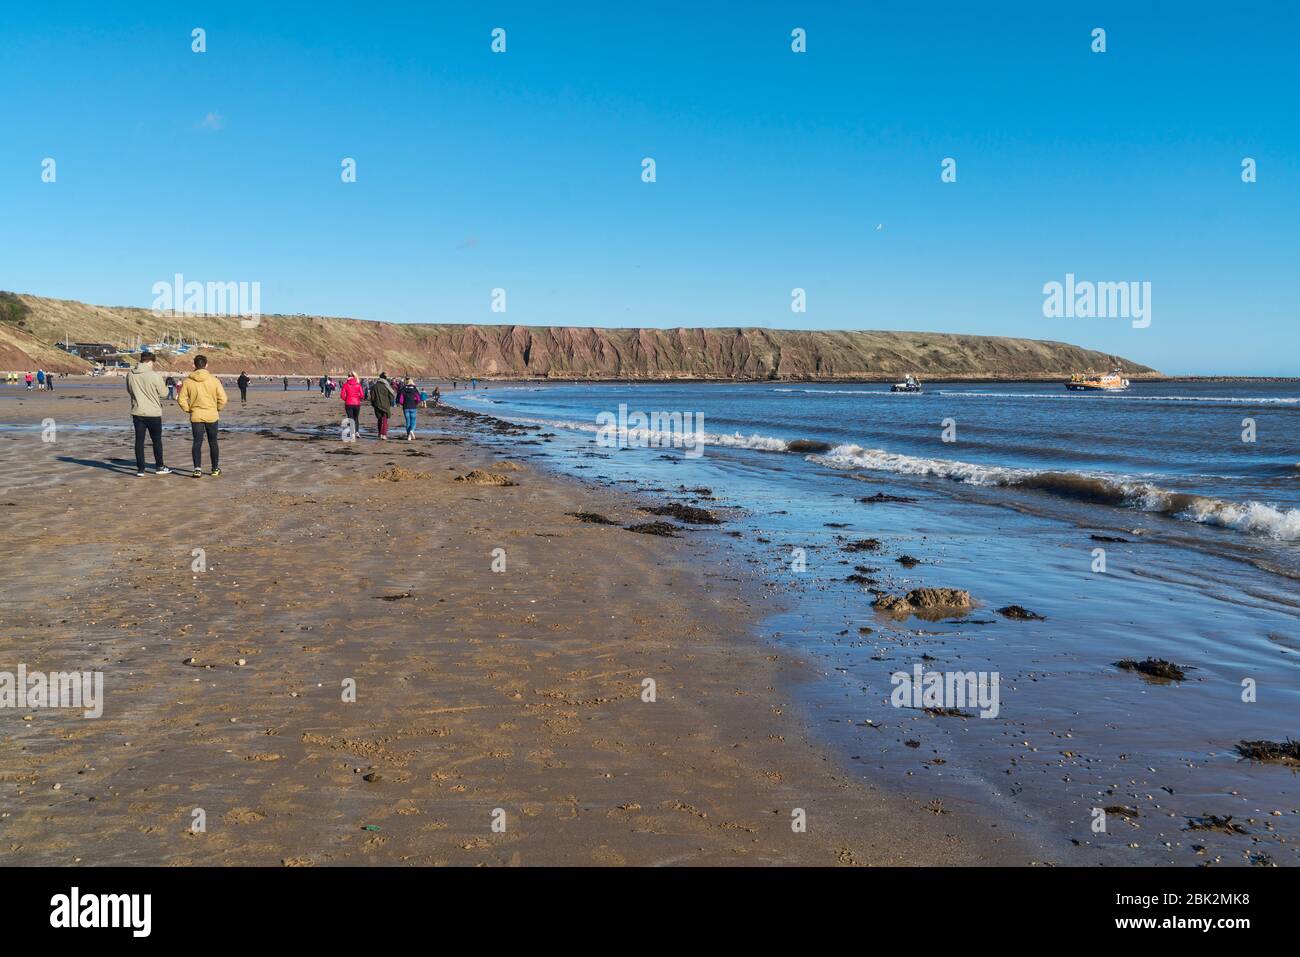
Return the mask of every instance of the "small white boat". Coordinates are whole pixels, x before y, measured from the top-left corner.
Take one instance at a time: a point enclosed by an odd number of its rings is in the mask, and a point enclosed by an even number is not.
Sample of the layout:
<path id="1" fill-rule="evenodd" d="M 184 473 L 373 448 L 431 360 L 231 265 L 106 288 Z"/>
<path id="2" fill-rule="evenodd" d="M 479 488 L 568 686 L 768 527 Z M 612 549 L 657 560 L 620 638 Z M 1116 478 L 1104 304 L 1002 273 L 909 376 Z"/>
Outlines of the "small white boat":
<path id="1" fill-rule="evenodd" d="M 896 393 L 919 393 L 923 392 L 920 382 L 909 373 L 902 382 L 895 383 L 891 386 L 890 391 Z"/>

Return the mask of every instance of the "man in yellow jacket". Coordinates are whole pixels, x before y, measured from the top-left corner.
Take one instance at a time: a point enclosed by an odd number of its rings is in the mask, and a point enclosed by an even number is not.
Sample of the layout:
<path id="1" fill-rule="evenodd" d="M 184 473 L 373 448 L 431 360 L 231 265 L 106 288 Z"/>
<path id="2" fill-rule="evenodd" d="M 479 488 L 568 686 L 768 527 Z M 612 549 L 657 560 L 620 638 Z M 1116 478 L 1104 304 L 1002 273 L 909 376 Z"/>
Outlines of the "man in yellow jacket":
<path id="1" fill-rule="evenodd" d="M 205 435 L 208 442 L 212 476 L 220 476 L 219 460 L 218 429 L 219 412 L 227 403 L 227 397 L 220 380 L 207 371 L 207 356 L 199 355 L 193 359 L 195 370 L 184 379 L 177 398 L 179 408 L 190 415 L 193 442 L 192 447 L 193 477 L 202 477 L 201 457 Z"/>

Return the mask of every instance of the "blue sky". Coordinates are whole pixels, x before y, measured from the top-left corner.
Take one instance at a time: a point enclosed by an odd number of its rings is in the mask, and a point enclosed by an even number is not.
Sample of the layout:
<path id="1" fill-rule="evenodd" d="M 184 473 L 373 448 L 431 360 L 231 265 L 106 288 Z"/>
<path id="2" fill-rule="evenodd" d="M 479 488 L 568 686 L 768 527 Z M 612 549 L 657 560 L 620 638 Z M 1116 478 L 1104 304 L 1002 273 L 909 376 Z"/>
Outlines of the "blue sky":
<path id="1" fill-rule="evenodd" d="M 400 321 L 602 325 L 739 325 L 951 331 L 1062 340 L 1121 354 L 1173 373 L 1300 374 L 1300 131 L 1297 4 L 1160 3 L 752 4 L 425 4 L 63 3 L 0 7 L 0 211 L 0 288 L 107 304 L 150 306 L 152 285 L 181 271 L 187 279 L 261 282 L 263 312 L 301 312 Z M 1086 280 L 1152 282 L 1152 325 L 1141 330 L 1122 319 L 1045 319 L 1042 286 L 1069 273 Z M 808 53 L 790 52 L 792 28 L 807 29 Z M 807 289 L 807 313 L 790 312 L 791 288 Z M 1258 183 L 1241 183 L 1244 156 L 1258 160 Z M 190 52 L 192 28 L 207 29 L 207 53 Z M 358 182 L 340 182 L 342 158 L 356 158 Z M 507 53 L 489 51 L 492 28 L 507 30 Z M 490 311 L 492 288 L 507 289 L 507 313 Z M 1107 29 L 1107 52 L 1090 52 L 1092 28 Z M 957 159 L 957 182 L 939 181 L 944 157 Z M 43 158 L 57 160 L 57 183 L 40 182 Z M 641 182 L 641 159 L 656 159 L 657 183 Z"/>

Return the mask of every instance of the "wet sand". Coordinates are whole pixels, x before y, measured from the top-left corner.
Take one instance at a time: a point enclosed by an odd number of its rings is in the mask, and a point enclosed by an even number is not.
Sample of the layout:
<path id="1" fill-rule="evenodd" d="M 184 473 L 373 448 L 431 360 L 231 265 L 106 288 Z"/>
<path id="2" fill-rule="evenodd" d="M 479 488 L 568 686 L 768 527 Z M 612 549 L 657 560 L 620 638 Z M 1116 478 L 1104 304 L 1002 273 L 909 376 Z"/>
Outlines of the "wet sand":
<path id="1" fill-rule="evenodd" d="M 189 477 L 189 431 L 174 404 L 164 411 L 167 462 L 177 474 L 136 479 L 124 392 L 63 379 L 57 391 L 5 397 L 0 429 L 0 502 L 5 559 L 0 601 L 0 670 L 103 670 L 106 702 L 97 720 L 69 710 L 0 709 L 0 861 L 6 864 L 634 864 L 1027 864 L 1047 857 L 1005 821 L 990 821 L 951 802 L 936 814 L 922 794 L 900 795 L 855 779 L 808 733 L 791 701 L 815 670 L 766 646 L 752 631 L 766 602 L 752 583 L 722 564 L 705 535 L 666 539 L 576 521 L 569 512 L 599 512 L 626 524 L 649 520 L 632 497 L 523 468 L 508 471 L 476 438 L 473 419 L 422 411 L 420 440 L 376 442 L 364 407 L 359 442 L 338 442 L 339 402 L 304 390 L 253 389 L 245 408 L 235 394 L 222 419 L 222 477 Z M 500 472 L 516 485 L 494 486 L 454 481 L 475 468 Z M 421 475 L 396 482 L 375 477 L 393 467 Z M 41 441 L 40 423 L 55 420 L 57 441 Z M 657 701 L 642 701 L 643 679 L 656 681 Z M 806 833 L 790 828 L 795 808 L 806 811 Z M 204 549 L 206 571 L 192 571 L 195 549 Z M 196 808 L 205 816 L 206 832 L 192 833 Z M 348 679 L 355 682 L 355 703 L 342 700 Z"/>

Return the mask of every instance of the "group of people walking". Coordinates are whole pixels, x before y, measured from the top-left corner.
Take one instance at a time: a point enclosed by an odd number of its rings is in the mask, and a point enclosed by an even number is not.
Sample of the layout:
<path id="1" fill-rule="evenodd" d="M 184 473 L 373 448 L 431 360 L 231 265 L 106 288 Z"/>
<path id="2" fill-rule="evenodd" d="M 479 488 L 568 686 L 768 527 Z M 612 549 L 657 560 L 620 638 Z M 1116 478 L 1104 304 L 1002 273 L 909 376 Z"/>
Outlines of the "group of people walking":
<path id="1" fill-rule="evenodd" d="M 205 441 L 208 447 L 212 476 L 220 476 L 218 422 L 228 399 L 220 379 L 207 370 L 208 358 L 202 354 L 193 358 L 194 370 L 179 383 L 171 376 L 164 377 L 154 368 L 155 354 L 144 350 L 137 365 L 126 376 L 134 434 L 134 446 L 137 476 L 146 476 L 145 449 L 146 438 L 151 442 L 156 474 L 171 474 L 172 470 L 165 465 L 162 443 L 162 403 L 174 397 L 182 411 L 189 415 L 192 435 L 193 477 L 202 477 L 202 452 Z M 352 372 L 339 389 L 346 417 L 351 421 L 354 435 L 361 433 L 360 408 L 365 401 L 369 403 L 375 416 L 377 436 L 382 441 L 388 441 L 389 421 L 395 408 L 402 410 L 406 441 L 414 441 L 418 409 L 430 402 L 436 406 L 441 398 L 437 386 L 430 395 L 424 393 L 411 377 L 391 379 L 382 371 L 375 380 L 361 380 Z M 242 402 L 247 402 L 248 374 L 241 372 L 237 382 Z M 322 385 L 322 392 L 328 396 L 333 390 Z"/>
<path id="2" fill-rule="evenodd" d="M 34 372 L 30 371 L 26 372 L 22 379 L 27 391 L 40 390 L 46 390 L 53 391 L 56 373 L 38 370 Z M 19 380 L 18 373 L 12 372 L 6 374 L 6 383 L 16 385 Z"/>
<path id="3" fill-rule="evenodd" d="M 376 430 L 380 441 L 388 441 L 389 420 L 395 406 L 403 411 L 405 427 L 405 440 L 412 441 L 415 435 L 418 411 L 428 400 L 436 405 L 441 397 L 436 386 L 431 397 L 425 395 L 411 377 L 389 379 L 382 371 L 376 380 L 360 381 L 353 371 L 339 389 L 347 417 L 353 424 L 355 435 L 360 433 L 360 408 L 363 401 L 369 401 L 376 419 Z"/>

